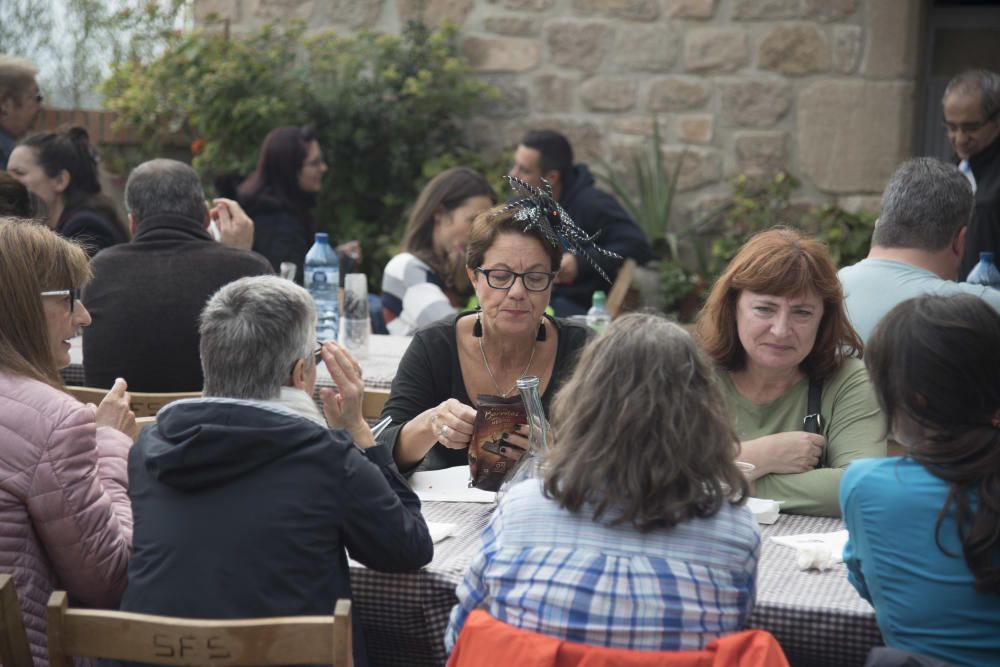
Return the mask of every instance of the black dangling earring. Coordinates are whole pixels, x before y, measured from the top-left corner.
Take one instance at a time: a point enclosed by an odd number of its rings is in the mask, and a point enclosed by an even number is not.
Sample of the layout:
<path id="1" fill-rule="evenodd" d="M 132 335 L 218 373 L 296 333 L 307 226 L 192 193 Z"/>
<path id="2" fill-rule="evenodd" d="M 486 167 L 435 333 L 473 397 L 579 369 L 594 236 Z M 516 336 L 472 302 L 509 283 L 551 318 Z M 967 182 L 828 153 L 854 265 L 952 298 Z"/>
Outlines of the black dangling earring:
<path id="1" fill-rule="evenodd" d="M 483 331 L 480 318 L 480 314 L 481 310 L 480 307 L 477 307 L 476 312 L 476 320 L 474 324 L 473 331 L 473 336 L 476 338 L 483 338 Z"/>
<path id="2" fill-rule="evenodd" d="M 546 333 L 544 317 L 543 317 L 540 322 L 539 328 L 536 337 L 536 341 L 544 342 L 546 339 Z"/>

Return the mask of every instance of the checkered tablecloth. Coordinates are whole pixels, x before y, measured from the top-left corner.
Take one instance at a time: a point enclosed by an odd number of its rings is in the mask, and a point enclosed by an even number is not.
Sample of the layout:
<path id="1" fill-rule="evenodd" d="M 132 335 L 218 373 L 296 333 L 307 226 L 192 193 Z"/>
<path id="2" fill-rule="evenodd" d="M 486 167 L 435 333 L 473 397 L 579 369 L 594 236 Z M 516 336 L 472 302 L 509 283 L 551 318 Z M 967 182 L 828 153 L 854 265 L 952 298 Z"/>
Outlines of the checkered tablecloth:
<path id="1" fill-rule="evenodd" d="M 837 531 L 843 527 L 840 520 L 789 515 L 783 515 L 775 525 L 761 527 L 764 541 L 758 576 L 757 602 L 749 626 L 766 629 L 776 636 L 793 667 L 860 667 L 871 647 L 882 644 L 872 608 L 858 596 L 846 579 L 846 567 L 841 564 L 826 572 L 800 572 L 795 565 L 795 550 L 769 542 L 770 535 Z M 397 665 L 402 667 L 439 666 L 447 662 L 442 639 L 450 611 L 457 601 L 454 591 L 477 550 L 479 536 L 494 506 L 490 505 L 457 503 L 424 503 L 423 514 L 430 521 L 457 523 L 461 526 L 456 535 L 436 544 L 433 562 L 418 572 L 403 574 L 378 573 L 352 562 L 351 573 L 357 620 L 362 623 L 372 659 L 382 667 Z"/>

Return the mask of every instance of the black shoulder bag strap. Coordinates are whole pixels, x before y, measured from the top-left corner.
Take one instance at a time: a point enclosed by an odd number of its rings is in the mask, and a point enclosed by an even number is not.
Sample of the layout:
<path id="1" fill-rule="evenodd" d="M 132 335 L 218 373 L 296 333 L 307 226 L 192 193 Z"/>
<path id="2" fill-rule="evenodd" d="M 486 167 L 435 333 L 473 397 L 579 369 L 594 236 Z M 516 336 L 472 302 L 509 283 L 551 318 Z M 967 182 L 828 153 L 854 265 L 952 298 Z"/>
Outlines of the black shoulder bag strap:
<path id="1" fill-rule="evenodd" d="M 807 405 L 807 413 L 803 420 L 803 430 L 810 433 L 818 434 L 822 434 L 823 430 L 823 419 L 820 413 L 821 407 L 822 385 L 822 380 L 814 378 L 810 378 L 809 383 Z"/>
<path id="2" fill-rule="evenodd" d="M 807 402 L 807 413 L 803 420 L 803 430 L 807 432 L 822 435 L 824 423 L 821 413 L 822 380 L 810 377 Z M 826 467 L 826 448 L 824 447 L 817 467 Z"/>

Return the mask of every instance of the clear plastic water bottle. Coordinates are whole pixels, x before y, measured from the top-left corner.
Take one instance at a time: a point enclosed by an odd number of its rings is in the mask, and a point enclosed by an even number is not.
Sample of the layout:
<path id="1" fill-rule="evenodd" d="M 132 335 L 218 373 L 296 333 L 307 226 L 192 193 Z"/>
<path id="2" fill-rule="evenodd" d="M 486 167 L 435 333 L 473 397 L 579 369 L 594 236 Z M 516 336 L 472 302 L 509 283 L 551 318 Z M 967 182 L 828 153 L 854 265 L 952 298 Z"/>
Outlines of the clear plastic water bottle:
<path id="1" fill-rule="evenodd" d="M 970 272 L 966 280 L 969 283 L 985 285 L 995 289 L 1000 289 L 1000 270 L 994 264 L 994 252 L 982 251 L 979 255 L 979 261 L 976 265 Z"/>
<path id="2" fill-rule="evenodd" d="M 588 311 L 586 317 L 588 326 L 595 330 L 598 334 L 602 334 L 605 330 L 612 319 L 605 307 L 606 299 L 605 291 L 595 291 L 592 298 L 592 306 Z"/>
<path id="3" fill-rule="evenodd" d="M 328 340 L 337 340 L 339 321 L 339 263 L 336 251 L 331 247 L 326 233 L 316 233 L 315 242 L 306 255 L 304 265 L 304 280 L 305 286 L 313 297 L 317 318 L 316 333 L 318 342 L 324 342 Z"/>

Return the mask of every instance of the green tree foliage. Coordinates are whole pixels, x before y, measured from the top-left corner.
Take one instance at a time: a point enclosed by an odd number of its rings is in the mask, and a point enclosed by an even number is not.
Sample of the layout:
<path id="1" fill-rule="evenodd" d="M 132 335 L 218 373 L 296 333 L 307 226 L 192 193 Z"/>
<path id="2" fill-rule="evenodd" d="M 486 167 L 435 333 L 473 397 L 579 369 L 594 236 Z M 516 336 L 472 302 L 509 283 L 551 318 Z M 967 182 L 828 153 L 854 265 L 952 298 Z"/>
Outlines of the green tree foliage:
<path id="1" fill-rule="evenodd" d="M 259 147 L 266 133 L 278 126 L 310 124 L 315 129 L 329 165 L 315 216 L 320 226 L 339 240 L 358 238 L 363 244 L 366 270 L 376 281 L 402 230 L 403 210 L 431 175 L 469 155 L 457 122 L 468 116 L 474 104 L 492 91 L 487 85 L 468 75 L 468 66 L 459 56 L 454 26 L 433 31 L 419 23 L 409 23 L 399 36 L 362 31 L 347 37 L 329 33 L 307 35 L 301 23 L 268 26 L 244 38 L 230 39 L 214 27 L 176 36 L 163 55 L 150 61 L 136 60 L 116 67 L 104 87 L 107 107 L 119 113 L 121 125 L 137 129 L 148 140 L 147 153 L 159 153 L 179 134 L 191 140 L 195 166 L 207 182 L 224 173 L 248 174 L 256 163 Z"/>

